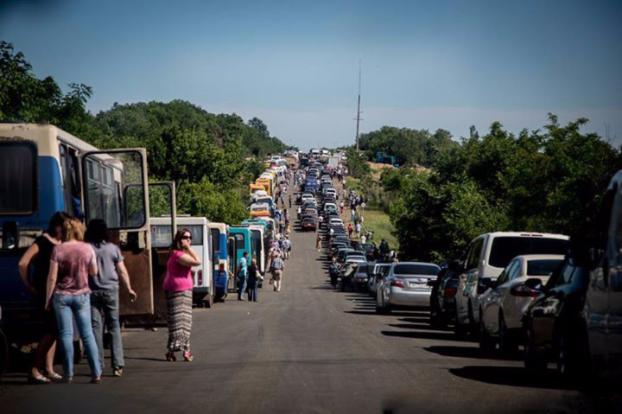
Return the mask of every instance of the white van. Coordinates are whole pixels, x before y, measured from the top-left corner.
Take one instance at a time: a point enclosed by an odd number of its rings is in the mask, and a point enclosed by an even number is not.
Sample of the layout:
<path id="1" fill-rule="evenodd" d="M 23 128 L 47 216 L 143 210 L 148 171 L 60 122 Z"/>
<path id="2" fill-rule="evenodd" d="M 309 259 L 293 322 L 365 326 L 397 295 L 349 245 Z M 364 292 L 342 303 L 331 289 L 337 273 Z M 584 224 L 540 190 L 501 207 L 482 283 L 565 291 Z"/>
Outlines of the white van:
<path id="1" fill-rule="evenodd" d="M 497 278 L 513 258 L 520 255 L 547 254 L 565 255 L 569 245 L 569 236 L 557 234 L 521 232 L 494 232 L 480 235 L 471 242 L 467 250 L 463 272 L 459 277 L 459 283 L 456 295 L 456 318 L 455 329 L 458 336 L 463 335 L 467 330 L 476 328 L 479 323 L 478 309 L 480 309 L 479 296 L 491 286 L 491 282 Z"/>
<path id="2" fill-rule="evenodd" d="M 209 239 L 210 233 L 208 227 L 208 220 L 203 217 L 190 217 L 178 216 L 176 220 L 177 229 L 187 228 L 192 234 L 192 242 L 191 247 L 201 261 L 201 265 L 194 268 L 192 272 L 194 280 L 193 295 L 193 303 L 199 306 L 211 307 L 214 298 L 212 257 Z M 171 221 L 170 217 L 159 217 L 150 219 L 152 243 L 152 247 L 169 247 L 172 239 L 171 232 Z"/>
<path id="3" fill-rule="evenodd" d="M 590 273 L 590 279 L 587 291 L 584 312 L 587 328 L 587 339 L 591 360 L 597 372 L 620 378 L 622 370 L 622 169 L 611 180 L 604 198 L 604 207 L 599 220 L 601 227 L 599 232 L 604 236 L 600 244 L 593 252 L 594 265 Z"/>

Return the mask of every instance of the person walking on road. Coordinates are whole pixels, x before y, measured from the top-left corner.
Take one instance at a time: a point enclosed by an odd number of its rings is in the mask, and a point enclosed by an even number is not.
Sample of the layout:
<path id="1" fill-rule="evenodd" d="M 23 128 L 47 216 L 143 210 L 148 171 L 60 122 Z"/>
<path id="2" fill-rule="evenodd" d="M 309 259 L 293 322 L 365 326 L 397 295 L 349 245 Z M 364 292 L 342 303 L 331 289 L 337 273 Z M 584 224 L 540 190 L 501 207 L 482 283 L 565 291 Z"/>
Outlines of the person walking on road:
<path id="1" fill-rule="evenodd" d="M 243 296 L 246 292 L 248 279 L 248 252 L 244 252 L 238 263 L 237 275 L 238 279 L 238 299 L 239 301 L 243 300 Z"/>
<path id="2" fill-rule="evenodd" d="M 257 265 L 256 260 L 253 258 L 249 267 L 248 268 L 248 301 L 257 302 L 257 296 L 259 273 Z"/>
<path id="3" fill-rule="evenodd" d="M 100 383 L 102 372 L 96 343 L 91 322 L 89 275 L 95 277 L 98 273 L 96 256 L 91 246 L 83 241 L 84 237 L 84 225 L 77 219 L 71 218 L 63 222 L 62 237 L 62 243 L 54 247 L 50 261 L 50 266 L 47 283 L 46 309 L 53 305 L 58 325 L 60 340 L 64 355 L 64 382 L 72 382 L 74 374 L 74 358 L 73 335 L 74 318 L 84 345 L 91 372 L 91 383 Z"/>
<path id="4" fill-rule="evenodd" d="M 353 228 L 352 223 L 349 223 L 348 226 L 348 234 L 350 238 L 352 238 Z"/>
<path id="5" fill-rule="evenodd" d="M 167 361 L 176 361 L 175 353 L 181 350 L 185 361 L 190 362 L 193 358 L 190 348 L 190 338 L 192 322 L 192 297 L 193 281 L 191 268 L 202 264 L 191 247 L 192 235 L 189 229 L 185 228 L 176 232 L 170 255 L 167 264 L 167 272 L 164 282 L 167 306 L 167 320 L 169 332 L 166 357 Z"/>
<path id="6" fill-rule="evenodd" d="M 316 239 L 316 248 L 319 253 L 321 249 L 321 245 L 322 239 L 320 234 L 318 231 Z"/>
<path id="7" fill-rule="evenodd" d="M 280 292 L 282 284 L 283 273 L 284 267 L 284 263 L 283 259 L 279 256 L 271 261 L 271 267 L 270 267 L 272 275 L 272 279 L 274 280 L 274 292 Z"/>
<path id="8" fill-rule="evenodd" d="M 88 279 L 91 290 L 91 320 L 96 342 L 98 347 L 100 364 L 103 371 L 104 365 L 104 348 L 103 343 L 104 323 L 112 338 L 111 353 L 113 376 L 119 377 L 123 374 L 124 356 L 119 317 L 119 279 L 123 282 L 129 293 L 130 301 L 134 301 L 137 297 L 131 286 L 128 273 L 123 261 L 123 257 L 119 248 L 116 244 L 108 242 L 108 231 L 105 221 L 101 219 L 94 219 L 89 224 L 86 234 L 86 240 L 90 243 L 96 254 L 98 273 L 97 277 Z"/>
<path id="9" fill-rule="evenodd" d="M 34 360 L 29 377 L 29 382 L 36 384 L 43 384 L 48 383 L 52 380 L 57 381 L 63 379 L 54 369 L 54 359 L 58 334 L 58 327 L 54 311 L 46 308 L 46 286 L 50 265 L 50 260 L 54 247 L 59 244 L 62 237 L 63 222 L 70 217 L 62 212 L 57 212 L 51 218 L 46 232 L 36 238 L 34 242 L 26 251 L 21 258 L 18 265 L 20 277 L 34 299 L 36 306 L 42 315 L 41 338 L 35 353 Z M 32 279 L 29 278 L 29 268 L 33 266 Z M 45 375 L 41 374 L 45 367 Z"/>

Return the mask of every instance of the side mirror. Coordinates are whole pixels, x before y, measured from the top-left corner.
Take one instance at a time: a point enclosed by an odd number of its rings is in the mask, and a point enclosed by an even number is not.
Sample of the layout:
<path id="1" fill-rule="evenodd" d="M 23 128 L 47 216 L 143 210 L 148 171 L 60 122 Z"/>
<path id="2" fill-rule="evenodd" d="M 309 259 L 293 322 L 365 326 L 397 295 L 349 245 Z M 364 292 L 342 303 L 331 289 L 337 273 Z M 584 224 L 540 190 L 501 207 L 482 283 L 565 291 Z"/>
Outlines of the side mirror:
<path id="1" fill-rule="evenodd" d="M 489 289 L 494 287 L 494 282 L 491 278 L 485 277 L 483 278 L 479 278 L 478 280 L 477 291 L 478 295 L 483 293 Z"/>
<path id="2" fill-rule="evenodd" d="M 526 280 L 524 284 L 531 289 L 536 290 L 542 290 L 543 286 L 541 280 L 537 278 L 530 278 Z"/>

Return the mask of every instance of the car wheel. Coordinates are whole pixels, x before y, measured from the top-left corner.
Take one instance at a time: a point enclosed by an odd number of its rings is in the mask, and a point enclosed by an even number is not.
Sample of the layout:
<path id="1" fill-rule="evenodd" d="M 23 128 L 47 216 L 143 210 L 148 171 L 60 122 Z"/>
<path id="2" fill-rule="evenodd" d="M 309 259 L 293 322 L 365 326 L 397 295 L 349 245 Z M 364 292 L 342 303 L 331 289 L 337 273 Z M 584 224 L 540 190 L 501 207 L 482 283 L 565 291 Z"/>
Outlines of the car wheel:
<path id="1" fill-rule="evenodd" d="M 547 363 L 545 358 L 542 353 L 538 351 L 534 343 L 533 332 L 531 328 L 526 328 L 526 336 L 527 336 L 525 345 L 524 364 L 526 369 L 531 370 L 535 370 L 537 371 L 546 369 Z"/>
<path id="2" fill-rule="evenodd" d="M 467 329 L 470 333 L 476 335 L 479 331 L 479 327 L 476 322 L 474 318 L 474 315 L 472 305 L 470 301 L 469 300 L 468 307 L 468 324 Z"/>
<path id="3" fill-rule="evenodd" d="M 459 339 L 464 339 L 466 335 L 466 330 L 465 326 L 461 323 L 459 318 L 457 305 L 456 307 L 454 326 L 454 332 L 455 336 Z"/>
<path id="4" fill-rule="evenodd" d="M 436 308 L 432 307 L 430 311 L 430 320 L 429 322 L 431 327 L 439 327 L 443 324 L 441 324 L 441 319 Z"/>
<path id="5" fill-rule="evenodd" d="M 500 351 L 507 354 L 510 354 L 517 351 L 517 345 L 515 341 L 511 336 L 507 328 L 503 314 L 500 311 L 498 319 L 499 339 L 499 347 Z"/>
<path id="6" fill-rule="evenodd" d="M 589 358 L 587 352 L 587 345 L 583 332 L 579 332 L 573 335 L 569 332 L 563 332 L 559 337 L 557 341 L 557 371 L 567 380 L 574 382 L 588 378 L 590 373 L 589 364 Z"/>
<path id="7" fill-rule="evenodd" d="M 479 334 L 479 345 L 480 351 L 486 354 L 493 352 L 495 349 L 495 342 L 490 336 L 486 329 L 484 324 L 482 315 L 480 313 Z"/>

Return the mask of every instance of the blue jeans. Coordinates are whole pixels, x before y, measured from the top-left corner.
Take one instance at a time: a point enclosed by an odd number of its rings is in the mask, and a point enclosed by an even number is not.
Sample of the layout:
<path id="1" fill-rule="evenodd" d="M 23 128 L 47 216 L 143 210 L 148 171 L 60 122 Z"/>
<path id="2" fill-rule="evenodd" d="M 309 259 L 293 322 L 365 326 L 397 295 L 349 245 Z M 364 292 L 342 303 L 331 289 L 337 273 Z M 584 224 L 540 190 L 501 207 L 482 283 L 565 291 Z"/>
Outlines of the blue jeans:
<path id="1" fill-rule="evenodd" d="M 89 365 L 91 370 L 91 374 L 93 378 L 101 376 L 102 371 L 100 365 L 98 351 L 93 332 L 91 321 L 90 294 L 72 295 L 55 294 L 53 298 L 53 304 L 56 315 L 59 331 L 59 337 L 64 353 L 64 373 L 66 378 L 72 378 L 74 374 L 73 324 L 73 317 L 75 317 L 76 323 L 85 348 Z"/>
<path id="2" fill-rule="evenodd" d="M 239 278 L 239 282 L 238 299 L 241 300 L 242 296 L 246 291 L 247 287 L 247 279 L 249 279 L 245 276 L 240 276 Z"/>
<path id="3" fill-rule="evenodd" d="M 252 301 L 257 302 L 257 293 L 258 291 L 257 282 L 252 282 L 248 284 L 248 301 Z"/>
<path id="4" fill-rule="evenodd" d="M 104 321 L 106 327 L 112 338 L 111 350 L 112 368 L 122 368 L 124 365 L 124 356 L 119 317 L 119 293 L 118 288 L 107 290 L 93 290 L 90 297 L 91 305 L 91 319 L 93 330 L 99 353 L 100 366 L 104 369 L 104 354 L 103 339 Z"/>

